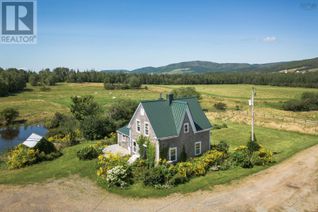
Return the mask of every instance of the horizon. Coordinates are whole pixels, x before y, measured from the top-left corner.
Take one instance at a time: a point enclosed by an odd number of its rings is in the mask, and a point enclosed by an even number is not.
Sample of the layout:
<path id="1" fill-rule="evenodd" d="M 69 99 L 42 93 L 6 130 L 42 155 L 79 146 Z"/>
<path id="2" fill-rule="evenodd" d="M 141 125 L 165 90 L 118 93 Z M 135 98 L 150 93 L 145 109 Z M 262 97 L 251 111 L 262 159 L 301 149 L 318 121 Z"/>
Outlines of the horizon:
<path id="1" fill-rule="evenodd" d="M 282 0 L 255 2 L 250 0 L 242 2 L 230 1 L 185 1 L 177 0 L 172 2 L 167 0 L 158 2 L 142 0 L 130 1 L 126 0 L 119 2 L 114 0 L 85 2 L 72 0 L 67 1 L 39 0 L 37 4 L 37 19 L 38 43 L 33 45 L 0 45 L 0 54 L 1 62 L 0 67 L 5 68 L 13 67 L 36 71 L 46 68 L 65 67 L 82 70 L 116 70 L 120 69 L 131 70 L 148 66 L 157 67 L 175 63 L 193 61 L 206 61 L 220 63 L 241 63 L 258 64 L 299 60 L 316 58 L 318 54 L 318 44 L 317 40 L 318 30 L 315 26 L 318 20 L 318 1 L 297 1 L 287 2 Z"/>

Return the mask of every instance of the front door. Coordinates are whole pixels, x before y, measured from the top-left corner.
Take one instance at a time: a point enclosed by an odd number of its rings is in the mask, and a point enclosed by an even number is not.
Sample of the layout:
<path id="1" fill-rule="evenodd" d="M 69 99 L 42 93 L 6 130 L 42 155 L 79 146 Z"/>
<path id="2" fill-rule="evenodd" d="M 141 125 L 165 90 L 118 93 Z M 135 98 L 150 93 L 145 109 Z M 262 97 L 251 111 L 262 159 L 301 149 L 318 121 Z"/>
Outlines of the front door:
<path id="1" fill-rule="evenodd" d="M 132 140 L 132 153 L 135 154 L 137 153 L 137 145 L 136 140 Z"/>

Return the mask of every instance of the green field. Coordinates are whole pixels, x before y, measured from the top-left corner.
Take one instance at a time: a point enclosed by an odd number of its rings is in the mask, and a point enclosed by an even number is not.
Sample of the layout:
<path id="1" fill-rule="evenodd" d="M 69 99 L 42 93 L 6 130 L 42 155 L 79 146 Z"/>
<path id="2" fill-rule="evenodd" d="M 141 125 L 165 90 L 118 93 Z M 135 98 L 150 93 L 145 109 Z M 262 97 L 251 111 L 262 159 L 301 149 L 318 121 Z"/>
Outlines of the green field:
<path id="1" fill-rule="evenodd" d="M 280 110 L 277 106 L 283 101 L 299 97 L 304 91 L 317 91 L 317 89 L 293 88 L 266 86 L 255 86 L 257 90 L 256 109 L 256 135 L 258 142 L 275 152 L 275 161 L 279 162 L 302 150 L 318 143 L 318 137 L 315 131 L 318 125 L 314 125 L 318 119 L 317 111 L 297 113 Z M 56 112 L 69 112 L 70 97 L 76 95 L 80 96 L 87 95 L 93 95 L 97 101 L 105 107 L 117 99 L 126 98 L 137 100 L 158 98 L 161 93 L 166 93 L 178 86 L 172 85 L 149 85 L 147 89 L 106 91 L 100 83 L 85 83 L 81 84 L 60 84 L 51 88 L 49 92 L 41 92 L 38 87 L 28 86 L 28 91 L 0 99 L 0 110 L 6 107 L 15 107 L 21 112 L 21 118 L 30 123 L 37 123 L 49 118 Z M 246 103 L 250 95 L 251 85 L 196 85 L 194 86 L 202 95 L 201 104 L 207 111 L 207 115 L 212 123 L 226 123 L 229 127 L 212 131 L 212 144 L 224 140 L 231 145 L 231 149 L 247 142 L 251 126 L 246 125 L 250 120 L 249 109 Z M 7 170 L 0 155 L 0 184 L 24 184 L 42 182 L 53 179 L 76 175 L 87 177 L 92 180 L 96 181 L 96 160 L 90 161 L 81 161 L 75 156 L 78 150 L 91 142 L 85 142 L 63 150 L 63 156 L 57 159 L 17 170 Z M 166 190 L 161 190 L 145 187 L 140 184 L 135 184 L 126 190 L 114 189 L 110 191 L 123 195 L 140 197 L 157 196 L 163 196 L 175 192 L 187 193 L 201 189 L 208 189 L 217 184 L 226 183 L 261 170 L 267 167 L 255 167 L 251 169 L 236 168 L 227 171 L 211 172 L 205 176 L 193 179 L 188 183 Z M 213 104 L 220 101 L 226 103 L 229 109 L 225 112 L 215 111 Z M 313 123 L 313 127 L 302 124 L 297 125 L 297 121 L 309 121 Z M 240 112 L 233 109 L 237 104 L 241 107 Z"/>
<path id="2" fill-rule="evenodd" d="M 69 112 L 70 97 L 76 95 L 80 96 L 87 95 L 93 95 L 97 102 L 105 106 L 113 102 L 115 99 L 126 98 L 138 100 L 149 99 L 158 99 L 161 93 L 165 94 L 177 87 L 182 87 L 182 85 L 148 85 L 148 90 L 143 89 L 137 90 L 118 90 L 108 91 L 104 89 L 102 83 L 84 83 L 80 84 L 62 83 L 56 86 L 52 86 L 50 91 L 41 91 L 39 87 L 33 87 L 28 84 L 27 91 L 10 96 L 0 98 L 0 110 L 7 107 L 13 107 L 18 109 L 21 114 L 21 118 L 26 120 L 30 123 L 35 123 L 40 122 L 52 116 L 56 112 Z M 197 89 L 202 94 L 203 98 L 201 101 L 203 107 L 213 112 L 213 103 L 222 101 L 228 104 L 229 110 L 234 110 L 234 105 L 239 105 L 242 110 L 248 110 L 247 99 L 249 99 L 252 85 L 190 85 Z M 274 115 L 282 112 L 275 107 L 282 101 L 298 98 L 304 92 L 314 91 L 318 92 L 318 89 L 281 87 L 269 86 L 255 86 L 257 91 L 256 102 L 258 108 L 270 109 Z M 297 118 L 318 121 L 318 116 L 317 112 L 310 112 L 294 113 L 286 112 L 284 116 L 296 116 Z"/>

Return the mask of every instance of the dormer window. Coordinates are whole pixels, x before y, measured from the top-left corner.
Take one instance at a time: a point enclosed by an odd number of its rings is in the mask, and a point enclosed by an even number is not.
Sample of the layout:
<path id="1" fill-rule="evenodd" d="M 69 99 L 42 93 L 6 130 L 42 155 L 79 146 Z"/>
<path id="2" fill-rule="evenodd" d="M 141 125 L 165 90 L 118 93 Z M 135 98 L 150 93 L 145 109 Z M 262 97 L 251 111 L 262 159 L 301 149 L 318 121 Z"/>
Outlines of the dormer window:
<path id="1" fill-rule="evenodd" d="M 140 120 L 136 120 L 136 131 L 140 133 L 141 131 L 141 124 Z"/>
<path id="2" fill-rule="evenodd" d="M 184 127 L 184 133 L 189 133 L 189 123 L 184 123 L 183 129 Z"/>

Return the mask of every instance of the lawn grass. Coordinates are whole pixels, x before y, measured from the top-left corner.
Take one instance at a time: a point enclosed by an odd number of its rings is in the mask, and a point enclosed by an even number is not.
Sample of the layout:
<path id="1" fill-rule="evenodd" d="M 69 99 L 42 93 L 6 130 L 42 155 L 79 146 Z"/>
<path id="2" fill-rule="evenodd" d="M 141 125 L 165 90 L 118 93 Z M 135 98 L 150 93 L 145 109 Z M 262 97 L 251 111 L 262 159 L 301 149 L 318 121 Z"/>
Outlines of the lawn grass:
<path id="1" fill-rule="evenodd" d="M 77 151 L 84 146 L 89 144 L 89 141 L 75 146 L 64 149 L 63 156 L 53 161 L 45 162 L 21 169 L 17 170 L 6 170 L 3 165 L 0 169 L 0 184 L 26 184 L 40 182 L 44 182 L 49 179 L 55 179 L 69 176 L 77 174 L 83 177 L 87 177 L 96 182 L 96 160 L 88 161 L 80 161 L 76 156 Z M 227 183 L 267 168 L 257 166 L 251 169 L 236 168 L 225 171 L 213 172 L 209 172 L 206 176 L 194 178 L 188 183 L 169 189 L 163 189 L 159 190 L 151 187 L 144 187 L 141 183 L 137 183 L 126 189 L 107 189 L 110 191 L 124 196 L 137 197 L 152 197 L 165 196 L 175 192 L 186 193 L 200 190 L 210 189 L 215 185 Z M 281 131 L 272 129 L 256 127 L 256 135 L 259 143 L 265 146 L 275 152 L 274 158 L 276 162 L 280 162 L 299 151 L 314 145 L 318 143 L 317 136 L 303 134 L 292 132 Z M 231 145 L 231 150 L 237 146 L 246 144 L 249 136 L 249 126 L 229 123 L 227 128 L 212 131 L 212 142 L 215 143 L 224 140 Z"/>
<path id="2" fill-rule="evenodd" d="M 81 161 L 77 158 L 76 154 L 78 150 L 87 145 L 91 144 L 91 142 L 85 142 L 74 146 L 63 149 L 63 155 L 57 159 L 52 161 L 47 161 L 27 167 L 21 169 L 11 170 L 7 170 L 3 163 L 0 167 L 0 184 L 27 184 L 34 183 L 43 182 L 49 179 L 56 179 L 66 177 L 77 174 L 83 177 L 87 177 L 92 180 L 96 180 L 96 160 L 86 161 Z"/>

